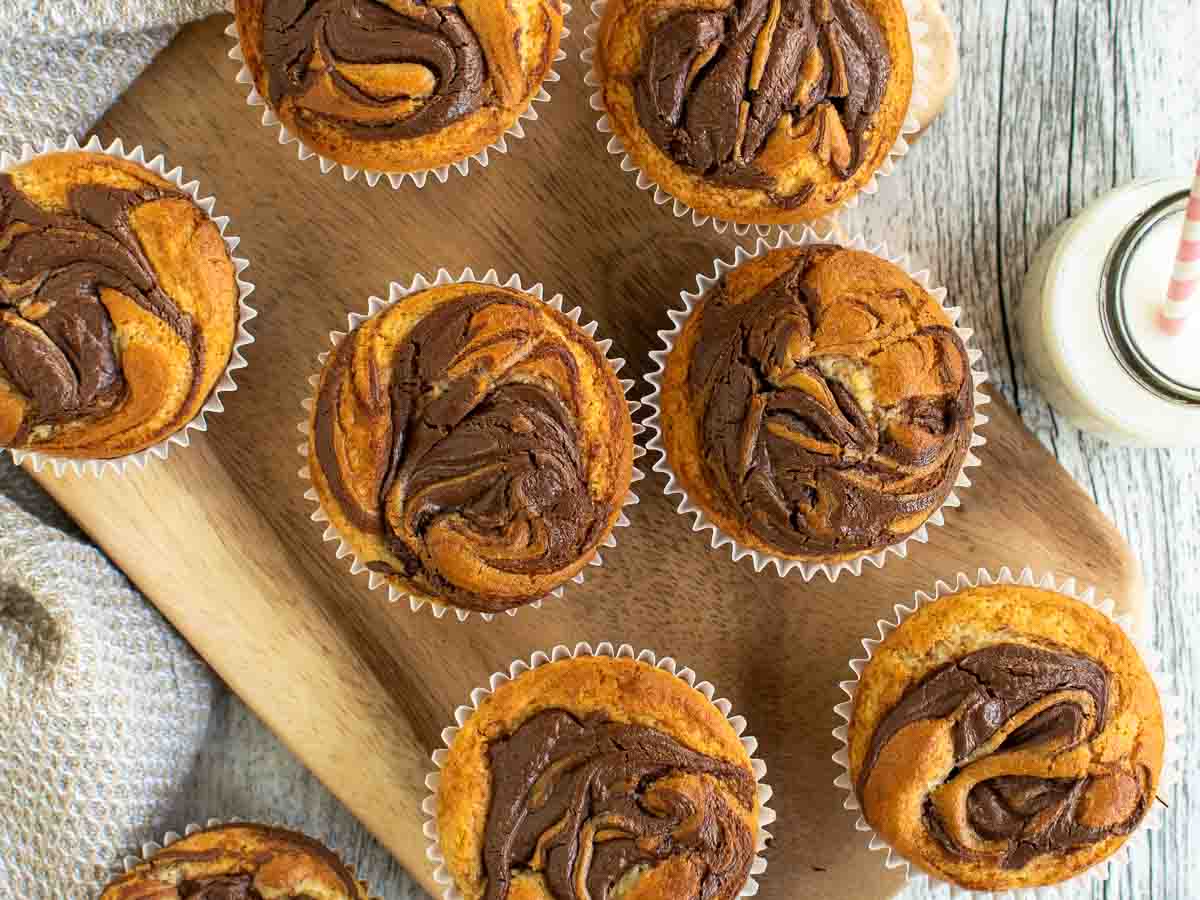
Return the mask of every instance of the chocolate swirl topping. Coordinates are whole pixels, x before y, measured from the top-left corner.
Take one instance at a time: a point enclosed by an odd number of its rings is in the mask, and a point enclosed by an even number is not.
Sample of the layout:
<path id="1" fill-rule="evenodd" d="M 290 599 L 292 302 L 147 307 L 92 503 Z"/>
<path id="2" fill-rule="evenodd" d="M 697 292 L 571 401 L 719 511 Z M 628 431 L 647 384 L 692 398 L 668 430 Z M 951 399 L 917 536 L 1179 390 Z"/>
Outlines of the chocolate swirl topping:
<path id="1" fill-rule="evenodd" d="M 514 875 L 525 870 L 542 873 L 555 900 L 606 900 L 617 883 L 633 868 L 684 856 L 698 879 L 694 897 L 698 900 L 725 900 L 736 895 L 746 880 L 754 855 L 754 835 L 742 816 L 754 810 L 755 781 L 748 770 L 686 748 L 667 734 L 648 727 L 615 723 L 598 716 L 581 720 L 566 711 L 554 709 L 540 712 L 508 736 L 489 744 L 492 792 L 485 832 L 486 900 L 505 900 Z M 742 809 L 731 806 L 729 795 Z"/>
<path id="2" fill-rule="evenodd" d="M 370 562 L 372 570 L 397 574 L 423 591 L 467 609 L 493 612 L 528 600 L 466 588 L 446 567 L 460 562 L 464 542 L 485 566 L 503 573 L 538 576 L 562 571 L 590 556 L 608 526 L 618 499 L 593 497 L 578 425 L 586 404 L 574 355 L 558 337 L 536 327 L 545 312 L 536 302 L 506 293 L 473 293 L 439 305 L 414 326 L 381 364 L 373 352 L 360 350 L 364 330 L 353 332 L 339 347 L 319 390 L 314 433 L 315 453 L 335 500 L 357 528 L 381 536 L 398 563 Z M 345 454 L 349 422 L 367 422 L 374 432 L 364 453 Z M 601 372 L 608 366 L 593 345 L 583 344 Z M 366 376 L 353 372 L 358 356 L 365 357 Z M 444 551 L 438 548 L 448 537 L 460 543 Z M 624 411 L 623 397 L 614 405 Z"/>
<path id="3" fill-rule="evenodd" d="M 129 392 L 113 323 L 102 297 L 104 290 L 117 291 L 166 324 L 191 351 L 191 380 L 187 402 L 181 404 L 181 415 L 186 415 L 202 381 L 203 333 L 164 291 L 130 224 L 131 212 L 141 204 L 165 198 L 185 198 L 173 189 L 148 186 L 132 190 L 85 184 L 70 190 L 66 211 L 45 211 L 19 191 L 11 175 L 0 173 L 0 372 L 30 403 L 13 445 L 21 446 L 34 429 L 78 419 L 97 418 L 119 407 Z"/>
<path id="4" fill-rule="evenodd" d="M 261 895 L 253 888 L 253 876 L 248 875 L 223 876 L 184 881 L 178 887 L 179 900 L 262 900 Z"/>
<path id="5" fill-rule="evenodd" d="M 654 144 L 683 167 L 730 185 L 766 190 L 774 203 L 787 209 L 805 203 L 816 187 L 812 182 L 787 197 L 774 192 L 774 179 L 755 164 L 774 142 L 804 141 L 843 181 L 853 177 L 865 160 L 869 131 L 882 102 L 891 71 L 891 59 L 879 26 L 858 0 L 739 0 L 724 11 L 691 10 L 670 15 L 652 30 L 641 71 L 634 78 L 634 94 L 639 120 Z"/>
<path id="6" fill-rule="evenodd" d="M 366 896 L 353 874 L 336 854 L 308 836 L 274 827 L 252 824 L 234 824 L 203 829 L 178 841 L 107 885 L 100 900 L 282 900 L 311 900 L 315 896 L 351 900 Z"/>
<path id="7" fill-rule="evenodd" d="M 1025 645 L 998 644 L 971 653 L 925 677 L 878 723 L 856 784 L 860 802 L 876 764 L 890 740 L 909 725 L 924 720 L 950 720 L 955 767 L 925 801 L 923 825 L 947 852 L 964 859 L 988 859 L 1007 869 L 1020 869 L 1040 855 L 1063 852 L 1132 831 L 1149 807 L 1149 772 L 1127 772 L 1118 761 L 1095 762 L 1085 767 L 1057 766 L 1053 777 L 1048 774 L 1055 759 L 1092 740 L 1106 728 L 1110 676 L 1100 663 L 1087 657 Z M 1114 820 L 1098 822 L 1096 811 L 1085 812 L 1093 794 L 1118 799 L 1111 805 L 1125 812 Z M 965 804 L 965 816 L 954 810 L 958 803 Z"/>
<path id="8" fill-rule="evenodd" d="M 255 877 L 249 873 L 240 875 L 208 877 L 188 880 L 180 883 L 177 888 L 178 900 L 267 900 L 254 886 Z M 306 891 L 302 893 L 283 895 L 273 892 L 269 895 L 274 900 L 310 900 L 310 894 Z M 350 900 L 358 895 L 351 884 L 344 896 Z"/>
<path id="9" fill-rule="evenodd" d="M 867 297 L 851 283 L 842 297 L 822 297 L 808 282 L 810 269 L 845 249 L 816 244 L 798 255 L 796 264 L 745 302 L 730 302 L 725 281 L 708 292 L 688 376 L 688 387 L 694 400 L 699 443 L 713 489 L 745 526 L 770 547 L 801 558 L 866 553 L 891 545 L 916 529 L 944 500 L 954 484 L 968 448 L 973 419 L 973 387 L 966 350 L 952 327 L 931 324 L 924 305 L 935 301 L 914 290 L 899 288 Z M 855 323 L 871 323 L 865 332 Z"/>
<path id="10" fill-rule="evenodd" d="M 394 140 L 418 137 L 439 130 L 476 111 L 483 104 L 489 66 L 479 37 L 457 5 L 415 1 L 403 3 L 404 12 L 378 0 L 266 0 L 263 18 L 263 60 L 266 73 L 268 100 L 278 110 L 286 97 L 296 100 L 298 116 L 332 121 L 357 139 Z"/>

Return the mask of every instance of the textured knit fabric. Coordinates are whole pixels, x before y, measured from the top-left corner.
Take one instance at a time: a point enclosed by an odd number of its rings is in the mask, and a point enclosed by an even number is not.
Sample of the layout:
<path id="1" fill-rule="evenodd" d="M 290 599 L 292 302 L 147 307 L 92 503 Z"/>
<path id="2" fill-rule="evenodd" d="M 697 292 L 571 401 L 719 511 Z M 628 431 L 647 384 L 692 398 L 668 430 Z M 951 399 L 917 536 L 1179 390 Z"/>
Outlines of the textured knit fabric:
<path id="1" fill-rule="evenodd" d="M 89 545 L 27 476 L 4 461 L 0 471 L 0 786 L 0 897 L 27 900 L 91 900 L 122 857 L 178 821 L 174 801 L 202 746 L 217 685 L 207 667 L 99 551 Z"/>
<path id="2" fill-rule="evenodd" d="M 60 141 L 73 134 L 80 138 L 167 43 L 178 25 L 223 9 L 222 0 L 0 0 L 0 149 L 16 152 L 22 142 Z"/>

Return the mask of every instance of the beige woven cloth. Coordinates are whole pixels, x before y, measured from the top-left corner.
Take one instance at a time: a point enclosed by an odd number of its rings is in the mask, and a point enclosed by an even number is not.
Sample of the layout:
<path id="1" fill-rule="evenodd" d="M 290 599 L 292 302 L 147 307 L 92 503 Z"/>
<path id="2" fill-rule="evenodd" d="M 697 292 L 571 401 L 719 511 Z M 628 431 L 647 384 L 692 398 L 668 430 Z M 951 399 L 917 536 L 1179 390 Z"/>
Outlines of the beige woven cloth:
<path id="1" fill-rule="evenodd" d="M 173 803 L 202 746 L 217 685 L 211 673 L 182 640 L 97 549 L 89 545 L 27 476 L 4 461 L 0 470 L 0 700 L 0 899 L 23 900 L 90 900 L 123 855 L 179 821 Z"/>
<path id="2" fill-rule="evenodd" d="M 4 900 L 92 900 L 120 857 L 179 823 L 187 813 L 172 807 L 203 743 L 217 686 L 211 672 L 99 551 L 90 546 L 32 481 L 4 458 L 0 463 L 0 897 Z M 0 148 L 15 151 L 23 144 L 81 136 L 167 42 L 178 24 L 220 8 L 213 0 L 0 0 Z"/>
<path id="3" fill-rule="evenodd" d="M 61 141 L 71 134 L 81 137 L 169 40 L 179 25 L 223 9 L 222 0 L 0 0 L 0 149 L 14 152 L 22 142 Z"/>

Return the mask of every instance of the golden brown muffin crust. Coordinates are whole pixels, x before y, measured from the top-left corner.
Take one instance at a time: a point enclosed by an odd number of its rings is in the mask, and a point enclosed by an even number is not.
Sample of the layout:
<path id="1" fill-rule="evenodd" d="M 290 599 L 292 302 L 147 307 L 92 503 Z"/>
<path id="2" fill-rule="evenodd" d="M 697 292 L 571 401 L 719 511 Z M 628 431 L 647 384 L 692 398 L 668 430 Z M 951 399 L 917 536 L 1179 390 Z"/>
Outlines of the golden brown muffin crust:
<path id="1" fill-rule="evenodd" d="M 848 735 L 849 770 L 867 822 L 905 858 L 942 879 L 971 889 L 996 890 L 1047 885 L 1066 880 L 1109 857 L 1122 845 L 1153 802 L 1163 763 L 1164 731 L 1158 692 L 1134 646 L 1115 623 L 1084 603 L 1046 589 L 1005 585 L 972 588 L 922 607 L 879 645 L 858 684 Z"/>
<path id="2" fill-rule="evenodd" d="M 706 803 L 736 814 L 721 827 L 710 825 L 710 833 L 722 833 L 715 859 L 738 841 L 749 841 L 749 852 L 712 900 L 729 900 L 745 882 L 757 837 L 758 804 L 749 757 L 729 722 L 702 694 L 667 672 L 628 658 L 580 657 L 542 665 L 499 687 L 482 702 L 455 737 L 442 770 L 437 799 L 437 830 L 446 864 L 467 900 L 490 897 L 488 871 L 485 863 L 489 818 L 497 788 L 495 767 L 506 741 L 549 716 L 569 716 L 577 722 L 642 728 L 701 757 L 710 770 L 702 774 L 681 763 L 667 765 L 653 776 L 658 783 L 645 785 L 642 804 L 666 796 L 688 797 L 689 809 L 704 811 Z M 653 863 L 640 864 L 625 872 L 609 895 L 616 900 L 690 899 L 714 860 L 687 843 L 685 824 L 675 833 L 681 849 Z M 526 866 L 514 872 L 506 900 L 569 900 L 552 892 L 551 865 Z M 589 831 L 601 814 L 583 825 L 580 833 L 597 834 L 596 849 L 618 834 L 604 835 L 604 827 L 622 828 L 617 822 Z M 585 839 L 579 854 L 597 865 L 605 864 Z M 545 771 L 555 771 L 565 764 L 587 767 L 579 759 L 552 762 Z M 607 783 L 619 794 L 619 776 Z M 537 801 L 530 801 L 530 816 L 536 815 Z M 633 753 L 637 744 L 625 745 Z"/>
<path id="3" fill-rule="evenodd" d="M 428 3 L 407 0 L 237 0 L 236 15 L 242 51 L 256 87 L 290 131 L 316 152 L 339 163 L 385 172 L 411 172 L 444 166 L 474 155 L 499 140 L 539 92 L 558 51 L 563 24 L 561 0 L 440 0 Z"/>
<path id="4" fill-rule="evenodd" d="M 99 900 L 190 900 L 201 897 L 205 900 L 369 900 L 366 885 L 328 848 L 303 834 L 257 824 L 221 825 L 198 831 L 170 845 L 126 874 L 115 879 L 103 891 Z"/>
<path id="5" fill-rule="evenodd" d="M 914 68 L 907 15 L 901 0 L 608 0 L 600 25 L 595 58 L 603 102 L 612 126 L 636 164 L 661 187 L 702 214 L 740 223 L 779 224 L 813 221 L 837 209 L 864 186 L 886 160 L 901 131 L 911 98 Z"/>
<path id="6" fill-rule="evenodd" d="M 238 289 L 234 268 L 218 226 L 186 195 L 139 164 L 101 154 L 83 151 L 46 154 L 0 175 L 0 445 L 63 457 L 108 459 L 144 450 L 183 428 L 198 413 L 229 363 L 238 320 Z"/>
<path id="7" fill-rule="evenodd" d="M 590 560 L 616 524 L 632 478 L 632 423 L 621 385 L 596 343 L 566 316 L 520 291 L 474 283 L 439 286 L 407 297 L 354 330 L 330 356 L 323 371 L 310 423 L 309 467 L 323 510 L 363 563 L 405 591 L 467 609 L 494 612 L 532 602 L 574 577 Z"/>
<path id="8" fill-rule="evenodd" d="M 702 297 L 681 330 L 666 363 L 661 396 L 661 426 L 669 464 L 695 503 L 723 530 L 745 546 L 786 558 L 822 563 L 848 559 L 889 547 L 918 529 L 949 495 L 966 456 L 974 421 L 974 386 L 966 350 L 943 310 L 928 292 L 898 267 L 869 253 L 826 244 L 771 251 L 736 268 Z"/>

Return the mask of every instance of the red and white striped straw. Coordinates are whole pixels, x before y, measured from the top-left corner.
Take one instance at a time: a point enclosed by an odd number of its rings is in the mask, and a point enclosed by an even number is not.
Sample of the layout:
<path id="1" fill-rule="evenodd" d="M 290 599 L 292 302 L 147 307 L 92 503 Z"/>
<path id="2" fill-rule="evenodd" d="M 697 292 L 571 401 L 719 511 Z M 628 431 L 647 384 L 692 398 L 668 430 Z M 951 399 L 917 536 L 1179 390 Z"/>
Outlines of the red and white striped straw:
<path id="1" fill-rule="evenodd" d="M 1158 321 L 1162 330 L 1171 335 L 1177 335 L 1183 331 L 1189 318 L 1200 304 L 1200 160 L 1198 160 L 1195 179 L 1186 211 L 1182 237 L 1168 291 L 1167 301 L 1160 310 Z"/>

